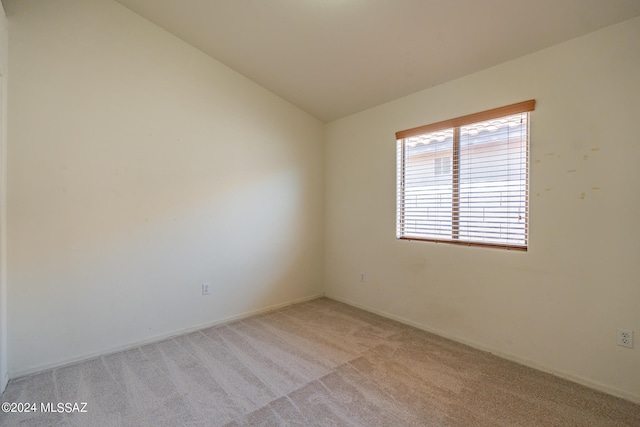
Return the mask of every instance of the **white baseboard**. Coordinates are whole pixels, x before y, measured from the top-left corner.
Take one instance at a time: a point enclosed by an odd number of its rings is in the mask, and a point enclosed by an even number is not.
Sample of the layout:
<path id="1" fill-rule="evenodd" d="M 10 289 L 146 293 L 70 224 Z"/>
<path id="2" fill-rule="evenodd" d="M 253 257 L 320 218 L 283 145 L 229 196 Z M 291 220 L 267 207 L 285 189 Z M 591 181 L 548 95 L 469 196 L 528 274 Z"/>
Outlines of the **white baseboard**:
<path id="1" fill-rule="evenodd" d="M 10 372 L 5 381 L 7 381 L 29 375 L 35 374 L 49 369 L 62 367 L 119 352 L 128 350 L 145 345 L 165 340 L 174 337 L 218 325 L 244 319 L 277 310 L 288 306 L 322 298 L 325 294 L 318 294 L 311 296 L 301 298 L 246 312 L 190 327 L 184 328 L 166 333 L 152 336 L 146 339 L 108 350 L 87 354 L 82 356 L 40 365 L 22 370 Z"/>
<path id="2" fill-rule="evenodd" d="M 379 315 L 442 337 L 454 341 L 467 345 L 474 348 L 517 363 L 570 381 L 635 403 L 640 403 L 640 396 L 573 374 L 558 370 L 538 363 L 534 361 L 488 347 L 476 342 L 468 341 L 448 334 L 442 331 L 431 328 L 408 319 L 362 305 L 349 300 L 334 296 L 329 293 L 325 293 L 325 297 L 341 302 L 366 311 Z"/>

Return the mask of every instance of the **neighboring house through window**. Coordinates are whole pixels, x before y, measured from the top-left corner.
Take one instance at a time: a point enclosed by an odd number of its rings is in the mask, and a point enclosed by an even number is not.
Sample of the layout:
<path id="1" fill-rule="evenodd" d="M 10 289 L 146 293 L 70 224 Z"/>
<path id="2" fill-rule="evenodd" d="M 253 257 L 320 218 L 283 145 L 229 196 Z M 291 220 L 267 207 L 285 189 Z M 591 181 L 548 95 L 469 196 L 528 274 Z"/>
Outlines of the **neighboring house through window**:
<path id="1" fill-rule="evenodd" d="M 397 145 L 397 239 L 420 240 L 521 250 L 526 250 L 528 245 L 529 132 L 529 112 L 535 109 L 535 99 L 524 102 L 403 131 L 396 133 Z"/>
<path id="2" fill-rule="evenodd" d="M 434 164 L 435 168 L 435 175 L 446 175 L 450 173 L 451 169 L 451 158 L 449 156 L 445 157 L 435 158 Z"/>

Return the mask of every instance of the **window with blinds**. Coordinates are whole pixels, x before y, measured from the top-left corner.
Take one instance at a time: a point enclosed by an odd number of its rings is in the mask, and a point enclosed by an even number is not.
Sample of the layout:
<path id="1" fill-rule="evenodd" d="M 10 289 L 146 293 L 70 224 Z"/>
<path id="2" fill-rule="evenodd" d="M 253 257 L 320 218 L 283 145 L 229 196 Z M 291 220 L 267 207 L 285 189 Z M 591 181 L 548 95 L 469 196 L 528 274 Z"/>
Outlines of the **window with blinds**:
<path id="1" fill-rule="evenodd" d="M 529 113 L 535 109 L 535 99 L 524 102 L 403 131 L 397 132 L 397 238 L 521 250 L 527 250 L 528 238 L 529 135 Z"/>

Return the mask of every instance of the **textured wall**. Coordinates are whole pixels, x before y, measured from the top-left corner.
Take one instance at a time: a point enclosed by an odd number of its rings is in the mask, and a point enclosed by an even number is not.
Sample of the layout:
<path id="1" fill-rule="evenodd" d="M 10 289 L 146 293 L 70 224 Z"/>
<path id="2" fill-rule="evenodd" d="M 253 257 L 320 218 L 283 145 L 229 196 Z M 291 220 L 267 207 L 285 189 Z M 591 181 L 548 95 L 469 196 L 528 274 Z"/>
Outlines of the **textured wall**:
<path id="1" fill-rule="evenodd" d="M 10 371 L 12 376 L 96 354 L 322 293 L 322 123 L 114 2 L 98 0 L 7 1 L 13 80 L 10 87 L 9 122 L 9 335 Z M 211 296 L 201 297 L 201 282 L 211 282 Z"/>

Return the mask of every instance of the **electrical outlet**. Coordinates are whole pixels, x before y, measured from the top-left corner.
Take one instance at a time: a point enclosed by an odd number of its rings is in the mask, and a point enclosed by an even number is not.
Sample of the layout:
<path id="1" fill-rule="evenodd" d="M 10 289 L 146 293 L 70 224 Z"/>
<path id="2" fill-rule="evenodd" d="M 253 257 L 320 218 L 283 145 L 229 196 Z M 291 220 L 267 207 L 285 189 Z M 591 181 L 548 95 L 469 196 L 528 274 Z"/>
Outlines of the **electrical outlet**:
<path id="1" fill-rule="evenodd" d="M 210 293 L 210 283 L 202 283 L 202 295 L 209 295 Z"/>
<path id="2" fill-rule="evenodd" d="M 366 277 L 364 272 L 361 272 L 360 275 L 360 282 L 366 282 Z"/>
<path id="3" fill-rule="evenodd" d="M 633 348 L 633 332 L 632 330 L 624 329 L 618 329 L 617 332 L 617 344 L 624 347 Z"/>

